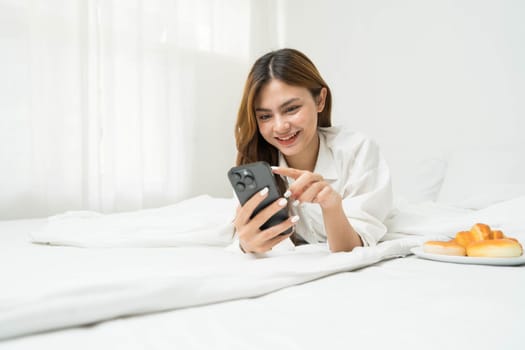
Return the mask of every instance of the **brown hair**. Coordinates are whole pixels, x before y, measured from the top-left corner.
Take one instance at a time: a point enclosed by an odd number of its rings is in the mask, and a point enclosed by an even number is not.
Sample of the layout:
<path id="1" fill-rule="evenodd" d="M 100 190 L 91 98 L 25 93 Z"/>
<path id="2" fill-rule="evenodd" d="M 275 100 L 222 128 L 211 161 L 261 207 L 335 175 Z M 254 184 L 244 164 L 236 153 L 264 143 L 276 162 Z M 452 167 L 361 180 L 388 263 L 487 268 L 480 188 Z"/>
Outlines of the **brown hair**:
<path id="1" fill-rule="evenodd" d="M 311 60 L 299 50 L 286 48 L 270 52 L 257 59 L 250 71 L 245 84 L 243 95 L 238 112 L 235 128 L 235 133 L 237 152 L 237 166 L 257 161 L 265 161 L 272 165 L 278 165 L 278 149 L 266 142 L 258 130 L 255 114 L 254 102 L 263 86 L 272 80 L 276 79 L 293 86 L 298 86 L 307 88 L 315 99 L 318 97 L 323 87 L 327 90 L 324 109 L 318 115 L 317 127 L 326 127 L 331 126 L 331 109 L 332 99 L 330 89 Z M 281 191 L 284 187 L 284 182 L 277 176 L 277 180 Z"/>

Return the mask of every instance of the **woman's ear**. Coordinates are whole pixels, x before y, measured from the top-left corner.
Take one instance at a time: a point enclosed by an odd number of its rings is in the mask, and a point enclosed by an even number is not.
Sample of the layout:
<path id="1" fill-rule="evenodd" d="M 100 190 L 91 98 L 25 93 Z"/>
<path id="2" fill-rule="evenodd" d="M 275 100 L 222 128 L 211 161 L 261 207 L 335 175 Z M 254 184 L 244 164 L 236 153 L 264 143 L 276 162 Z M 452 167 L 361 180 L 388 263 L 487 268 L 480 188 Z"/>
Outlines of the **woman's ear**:
<path id="1" fill-rule="evenodd" d="M 317 98 L 317 101 L 318 113 L 320 113 L 324 110 L 327 93 L 327 88 L 325 87 L 323 87 L 320 92 Z"/>

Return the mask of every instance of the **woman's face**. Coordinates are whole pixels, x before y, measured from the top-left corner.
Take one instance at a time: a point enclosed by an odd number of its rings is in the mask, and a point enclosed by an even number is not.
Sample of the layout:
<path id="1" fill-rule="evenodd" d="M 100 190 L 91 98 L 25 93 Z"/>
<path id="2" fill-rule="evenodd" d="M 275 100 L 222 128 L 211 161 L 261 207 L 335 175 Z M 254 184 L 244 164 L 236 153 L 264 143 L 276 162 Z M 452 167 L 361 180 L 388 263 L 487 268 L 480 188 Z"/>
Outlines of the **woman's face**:
<path id="1" fill-rule="evenodd" d="M 318 148 L 317 123 L 318 113 L 323 110 L 326 93 L 326 88 L 322 90 L 319 98 L 315 99 L 305 87 L 292 86 L 273 78 L 269 83 L 262 87 L 255 102 L 255 112 L 259 131 L 266 141 L 277 148 L 285 157 L 288 163 L 303 159 L 310 159 L 314 151 L 317 156 Z"/>

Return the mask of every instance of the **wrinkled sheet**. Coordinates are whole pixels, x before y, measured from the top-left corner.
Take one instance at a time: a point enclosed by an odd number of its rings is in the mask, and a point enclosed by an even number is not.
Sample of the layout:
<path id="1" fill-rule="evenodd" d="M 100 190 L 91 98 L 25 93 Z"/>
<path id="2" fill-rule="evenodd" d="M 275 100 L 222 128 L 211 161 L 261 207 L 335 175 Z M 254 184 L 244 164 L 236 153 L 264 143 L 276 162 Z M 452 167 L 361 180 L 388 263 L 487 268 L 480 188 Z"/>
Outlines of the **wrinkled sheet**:
<path id="1" fill-rule="evenodd" d="M 287 287 L 310 281 L 339 272 L 355 270 L 384 260 L 409 254 L 409 249 L 421 243 L 420 236 L 386 241 L 375 247 L 358 248 L 350 253 L 330 254 L 325 244 L 301 246 L 291 251 L 278 251 L 256 256 L 234 253 L 223 247 L 197 246 L 189 247 L 116 249 L 112 248 L 83 248 L 29 244 L 14 245 L 2 244 L 0 255 L 0 273 L 3 277 L 4 283 L 0 296 L 0 339 L 60 328 L 84 325 L 119 317 L 188 307 L 263 295 Z"/>
<path id="2" fill-rule="evenodd" d="M 182 201 L 172 205 L 163 207 L 129 212 L 106 214 L 90 211 L 72 211 L 47 218 L 47 224 L 30 233 L 31 240 L 35 243 L 70 246 L 99 248 L 106 247 L 164 247 L 206 245 L 213 246 L 225 246 L 233 240 L 233 230 L 232 221 L 237 203 L 234 199 L 218 198 L 202 195 Z"/>
<path id="3" fill-rule="evenodd" d="M 58 245 L 29 244 L 29 239 L 15 244 L 2 241 L 0 256 L 0 273 L 4 279 L 0 300 L 0 339 L 54 329 L 90 324 L 122 316 L 141 314 L 259 296 L 333 274 L 356 270 L 388 259 L 408 255 L 411 247 L 417 246 L 428 239 L 453 236 L 457 231 L 468 228 L 475 222 L 483 222 L 504 230 L 506 234 L 520 238 L 524 232 L 522 216 L 525 199 L 519 198 L 494 205 L 479 211 L 465 211 L 429 203 L 402 208 L 388 223 L 391 232 L 388 237 L 405 237 L 387 240 L 374 247 L 357 248 L 351 253 L 330 254 L 325 244 L 300 246 L 291 251 L 277 251 L 262 255 L 245 255 L 232 252 L 224 247 L 231 239 L 219 222 L 224 222 L 225 204 L 210 198 L 198 197 L 199 203 L 189 201 L 172 212 L 159 210 L 153 215 L 158 221 L 148 226 L 149 214 L 142 218 L 140 212 L 133 213 L 123 225 L 106 225 L 112 229 L 104 232 L 102 223 L 74 226 L 78 213 L 55 226 L 47 224 L 31 231 L 31 241 Z M 162 215 L 177 219 L 177 210 L 187 215 L 208 200 L 209 208 L 219 205 L 224 209 L 207 222 L 198 221 L 199 227 L 182 220 L 172 234 L 183 238 L 171 239 L 166 228 L 173 223 Z M 129 229 L 142 220 L 143 225 L 138 235 L 126 235 Z M 152 241 L 148 235 L 148 227 L 156 226 L 160 234 Z M 198 241 L 192 242 L 191 231 L 200 232 Z M 59 245 L 74 245 L 92 247 L 87 249 Z M 90 236 L 93 227 L 100 231 Z M 114 249 L 105 247 L 127 247 L 127 249 Z M 49 230 L 60 226 L 64 230 Z"/>
<path id="4" fill-rule="evenodd" d="M 0 341 L 0 350 L 67 349 L 85 350 L 114 348 L 132 350 L 173 348 L 193 350 L 222 349 L 228 350 L 263 349 L 377 349 L 398 348 L 408 350 L 433 349 L 522 350 L 525 343 L 525 334 L 522 330 L 525 319 L 525 284 L 523 280 L 525 266 L 498 267 L 494 266 L 451 264 L 420 259 L 412 255 L 402 259 L 388 259 L 365 268 L 336 274 L 253 298 L 244 298 L 225 302 L 129 317 L 118 318 L 83 327 L 76 327 L 36 334 Z M 0 222 L 0 234 L 23 227 L 19 224 L 8 227 Z M 1 239 L 12 247 L 17 242 Z M 19 239 L 18 247 L 25 242 Z"/>

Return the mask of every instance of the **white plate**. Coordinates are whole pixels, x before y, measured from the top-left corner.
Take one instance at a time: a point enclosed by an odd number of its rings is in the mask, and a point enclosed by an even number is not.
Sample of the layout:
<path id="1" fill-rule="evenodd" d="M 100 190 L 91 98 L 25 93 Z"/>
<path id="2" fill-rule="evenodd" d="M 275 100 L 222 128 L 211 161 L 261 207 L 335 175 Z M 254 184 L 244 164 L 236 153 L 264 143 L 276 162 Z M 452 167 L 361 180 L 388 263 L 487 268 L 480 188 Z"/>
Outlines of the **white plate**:
<path id="1" fill-rule="evenodd" d="M 454 256 L 438 254 L 425 253 L 421 247 L 415 247 L 411 248 L 411 252 L 417 256 L 421 258 L 438 261 L 455 263 L 468 264 L 496 265 L 504 266 L 519 265 L 525 264 L 525 254 L 519 257 L 505 258 L 472 257 L 464 256 Z"/>

